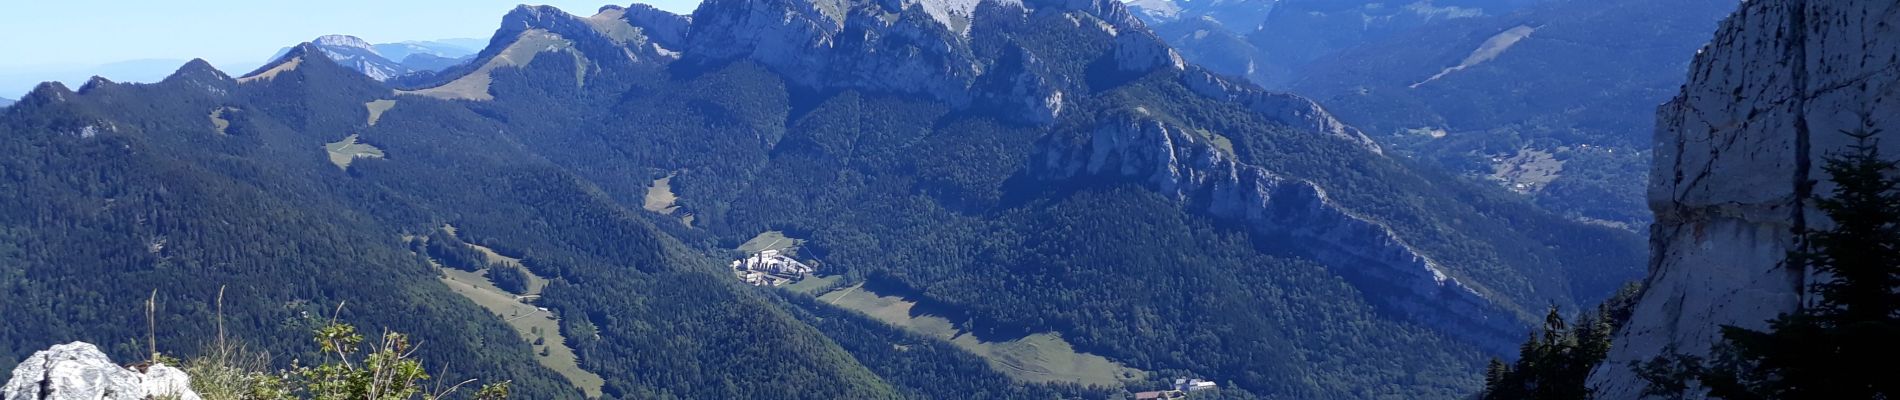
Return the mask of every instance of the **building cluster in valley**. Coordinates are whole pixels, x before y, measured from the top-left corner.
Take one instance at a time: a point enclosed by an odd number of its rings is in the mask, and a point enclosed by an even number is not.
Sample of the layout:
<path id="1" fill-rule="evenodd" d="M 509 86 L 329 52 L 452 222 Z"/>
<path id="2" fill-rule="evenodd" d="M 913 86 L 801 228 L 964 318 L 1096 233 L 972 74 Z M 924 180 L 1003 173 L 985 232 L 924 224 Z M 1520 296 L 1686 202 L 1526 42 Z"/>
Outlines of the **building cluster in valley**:
<path id="1" fill-rule="evenodd" d="M 1168 390 L 1137 392 L 1134 398 L 1138 400 L 1150 400 L 1181 399 L 1186 398 L 1188 394 L 1205 390 L 1212 390 L 1218 387 L 1215 382 L 1198 379 L 1179 378 L 1174 381 L 1172 389 Z"/>
<path id="2" fill-rule="evenodd" d="M 776 286 L 801 280 L 815 271 L 814 267 L 799 261 L 778 250 L 765 250 L 742 259 L 732 261 L 731 266 L 735 274 L 744 282 L 758 286 Z"/>

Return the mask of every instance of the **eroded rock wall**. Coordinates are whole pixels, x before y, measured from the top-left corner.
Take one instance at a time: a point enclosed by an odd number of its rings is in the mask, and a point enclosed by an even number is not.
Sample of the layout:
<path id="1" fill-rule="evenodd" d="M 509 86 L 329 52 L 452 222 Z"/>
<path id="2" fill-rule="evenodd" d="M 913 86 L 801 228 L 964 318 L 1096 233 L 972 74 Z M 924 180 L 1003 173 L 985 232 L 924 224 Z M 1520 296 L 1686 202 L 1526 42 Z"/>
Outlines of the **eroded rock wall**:
<path id="1" fill-rule="evenodd" d="M 1509 311 L 1444 272 L 1438 263 L 1414 248 L 1388 226 L 1334 203 L 1323 189 L 1307 181 L 1285 177 L 1261 167 L 1237 161 L 1232 154 L 1213 145 L 1211 139 L 1137 112 L 1103 120 L 1085 137 L 1051 139 L 1043 145 L 1033 173 L 1041 179 L 1060 180 L 1081 177 L 1113 177 L 1138 181 L 1155 191 L 1218 218 L 1244 222 L 1257 232 L 1290 237 L 1308 254 L 1369 294 L 1368 300 L 1394 313 L 1500 353 L 1512 352 L 1523 331 Z"/>
<path id="2" fill-rule="evenodd" d="M 1800 247 L 1796 231 L 1824 228 L 1830 223 L 1813 208 L 1813 197 L 1831 189 L 1820 166 L 1826 155 L 1852 144 L 1844 130 L 1881 129 L 1881 148 L 1891 157 L 1900 151 L 1900 41 L 1900 4 L 1890 0 L 1757 0 L 1746 3 L 1722 25 L 1711 43 L 1698 54 L 1680 94 L 1660 108 L 1648 202 L 1657 217 L 1652 229 L 1652 258 L 1647 288 L 1606 362 L 1595 371 L 1590 382 L 1602 399 L 1639 398 L 1645 385 L 1628 366 L 1669 351 L 1705 356 L 1723 324 L 1762 329 L 1768 319 L 1793 309 L 1804 300 L 1802 287 L 1817 277 L 1785 263 L 1787 251 Z"/>

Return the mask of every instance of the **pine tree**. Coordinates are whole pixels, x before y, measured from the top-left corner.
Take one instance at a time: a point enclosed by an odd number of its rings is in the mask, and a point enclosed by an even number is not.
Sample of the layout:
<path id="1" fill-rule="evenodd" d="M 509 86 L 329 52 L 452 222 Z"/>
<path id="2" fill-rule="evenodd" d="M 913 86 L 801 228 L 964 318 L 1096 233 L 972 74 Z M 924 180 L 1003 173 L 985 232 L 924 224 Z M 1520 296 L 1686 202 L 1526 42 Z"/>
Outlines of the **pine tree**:
<path id="1" fill-rule="evenodd" d="M 1825 169 L 1837 183 L 1833 198 L 1818 200 L 1816 205 L 1838 224 L 1835 229 L 1809 235 L 1811 242 L 1818 250 L 1803 254 L 1817 272 L 1835 277 L 1834 281 L 1818 284 L 1816 290 L 1822 299 L 1814 313 L 1825 327 L 1840 328 L 1863 322 L 1887 320 L 1896 316 L 1896 307 L 1900 307 L 1900 293 L 1894 290 L 1900 286 L 1900 193 L 1895 192 L 1900 182 L 1888 174 L 1895 171 L 1896 162 L 1882 159 L 1873 136 L 1878 130 L 1848 133 L 1858 141 L 1845 156 L 1828 160 Z"/>
<path id="2" fill-rule="evenodd" d="M 1767 332 L 1724 325 L 1723 342 L 1717 345 L 1705 369 L 1702 360 L 1692 357 L 1660 358 L 1638 368 L 1651 383 L 1652 392 L 1683 392 L 1685 377 L 1699 381 L 1713 397 L 1728 399 L 1855 399 L 1900 398 L 1900 383 L 1890 363 L 1900 357 L 1900 315 L 1895 312 L 1900 299 L 1900 220 L 1900 180 L 1892 177 L 1897 163 L 1882 158 L 1874 139 L 1877 129 L 1847 133 L 1857 141 L 1844 153 L 1830 156 L 1823 168 L 1836 185 L 1830 198 L 1817 201 L 1815 206 L 1835 222 L 1834 228 L 1806 234 L 1810 249 L 1790 255 L 1790 264 L 1811 268 L 1826 280 L 1810 289 L 1819 298 L 1813 305 L 1771 320 Z"/>
<path id="3" fill-rule="evenodd" d="M 1494 391 L 1498 391 L 1510 374 L 1510 367 L 1501 360 L 1496 358 L 1492 358 L 1487 366 L 1485 378 L 1486 386 L 1486 391 L 1483 397 L 1490 398 Z"/>

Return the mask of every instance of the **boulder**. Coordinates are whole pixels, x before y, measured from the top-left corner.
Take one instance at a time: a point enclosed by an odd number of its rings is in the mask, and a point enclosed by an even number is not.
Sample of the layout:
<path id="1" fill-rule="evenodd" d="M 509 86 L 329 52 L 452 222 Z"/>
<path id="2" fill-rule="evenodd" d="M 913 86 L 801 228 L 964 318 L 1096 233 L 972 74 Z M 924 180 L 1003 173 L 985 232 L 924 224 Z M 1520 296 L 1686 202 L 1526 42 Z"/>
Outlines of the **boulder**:
<path id="1" fill-rule="evenodd" d="M 191 388 L 189 376 L 181 370 L 160 364 L 143 367 L 141 371 L 122 367 L 114 363 L 94 345 L 82 341 L 54 346 L 47 350 L 37 352 L 17 365 L 4 387 L 0 387 L 0 400 L 134 400 L 155 399 L 202 400 Z"/>

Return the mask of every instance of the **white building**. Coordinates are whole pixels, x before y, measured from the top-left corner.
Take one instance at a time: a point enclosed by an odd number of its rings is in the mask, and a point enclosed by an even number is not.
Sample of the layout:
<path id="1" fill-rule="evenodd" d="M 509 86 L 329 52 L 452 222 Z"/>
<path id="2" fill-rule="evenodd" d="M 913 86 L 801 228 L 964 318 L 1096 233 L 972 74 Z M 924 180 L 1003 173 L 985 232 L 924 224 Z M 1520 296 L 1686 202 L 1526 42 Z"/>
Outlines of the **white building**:
<path id="1" fill-rule="evenodd" d="M 1192 392 L 1218 388 L 1215 382 L 1203 380 L 1198 378 L 1194 379 L 1179 378 L 1175 380 L 1175 386 L 1176 390 L 1187 392 Z"/>
<path id="2" fill-rule="evenodd" d="M 734 260 L 730 264 L 736 274 L 746 283 L 760 286 L 781 284 L 800 279 L 814 272 L 815 268 L 783 254 L 777 250 L 766 250 L 739 260 Z"/>

